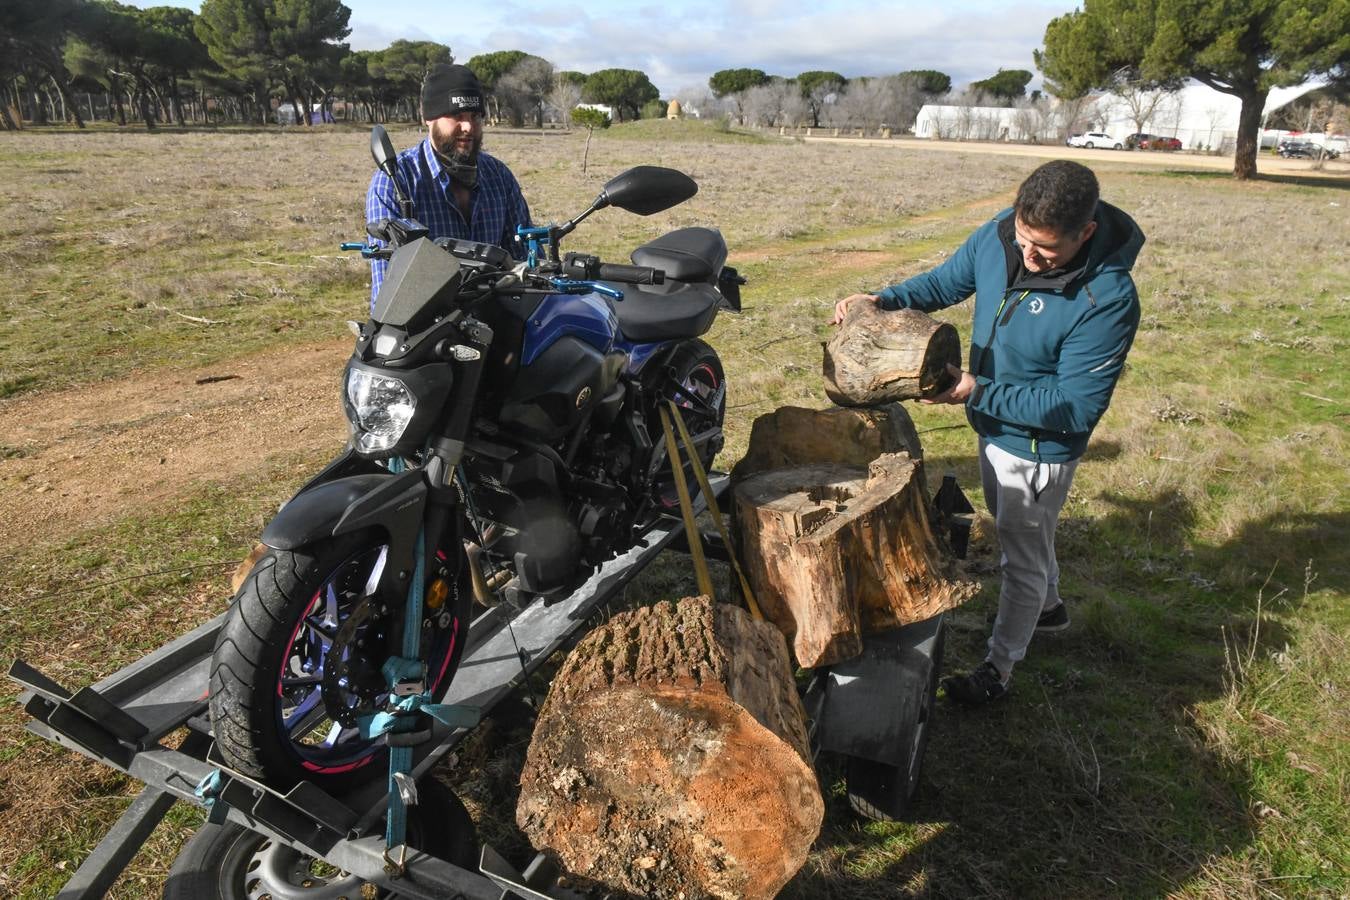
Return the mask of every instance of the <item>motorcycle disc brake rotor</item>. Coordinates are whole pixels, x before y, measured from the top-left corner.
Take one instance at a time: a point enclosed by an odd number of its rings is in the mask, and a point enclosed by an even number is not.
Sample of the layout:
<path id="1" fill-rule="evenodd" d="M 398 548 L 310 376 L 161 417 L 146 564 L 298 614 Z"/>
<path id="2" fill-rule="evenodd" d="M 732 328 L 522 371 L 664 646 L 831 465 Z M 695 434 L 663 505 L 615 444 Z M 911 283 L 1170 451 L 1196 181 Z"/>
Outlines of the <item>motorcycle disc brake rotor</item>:
<path id="1" fill-rule="evenodd" d="M 375 713 L 378 699 L 388 691 L 378 660 L 371 657 L 371 651 L 384 648 L 384 635 L 370 625 L 377 619 L 375 604 L 367 597 L 356 606 L 338 629 L 327 652 L 322 683 L 322 697 L 327 714 L 336 722 L 347 728 L 357 727 L 359 717 Z"/>
<path id="2" fill-rule="evenodd" d="M 267 839 L 252 854 L 243 877 L 244 896 L 251 900 L 286 898 L 303 898 L 317 900 L 348 900 L 365 896 L 362 889 L 365 882 L 357 876 L 346 873 L 286 845 Z"/>

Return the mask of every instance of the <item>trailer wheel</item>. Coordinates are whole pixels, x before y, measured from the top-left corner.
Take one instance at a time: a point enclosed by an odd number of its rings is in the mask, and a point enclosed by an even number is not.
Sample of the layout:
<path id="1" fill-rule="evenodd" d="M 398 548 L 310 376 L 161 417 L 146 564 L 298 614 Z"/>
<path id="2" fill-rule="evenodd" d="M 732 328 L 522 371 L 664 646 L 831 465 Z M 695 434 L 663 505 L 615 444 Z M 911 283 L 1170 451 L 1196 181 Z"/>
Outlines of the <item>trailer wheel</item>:
<path id="1" fill-rule="evenodd" d="M 932 656 L 932 664 L 927 682 L 918 689 L 924 691 L 919 703 L 920 714 L 907 736 L 909 751 L 906 766 L 896 766 L 851 756 L 847 758 L 846 780 L 849 805 L 856 814 L 877 821 L 897 821 L 910 815 L 919 787 L 922 765 L 928 741 L 945 644 L 946 628 L 945 620 L 939 630 Z"/>
<path id="2" fill-rule="evenodd" d="M 162 896 L 168 900 L 256 900 L 263 897 L 302 897 L 318 900 L 366 897 L 362 880 L 230 821 L 218 825 L 204 824 L 182 849 L 171 869 Z M 462 803 L 450 789 L 430 778 L 419 784 L 420 803 L 408 810 L 408 844 L 462 868 L 476 870 L 478 851 L 473 823 Z"/>

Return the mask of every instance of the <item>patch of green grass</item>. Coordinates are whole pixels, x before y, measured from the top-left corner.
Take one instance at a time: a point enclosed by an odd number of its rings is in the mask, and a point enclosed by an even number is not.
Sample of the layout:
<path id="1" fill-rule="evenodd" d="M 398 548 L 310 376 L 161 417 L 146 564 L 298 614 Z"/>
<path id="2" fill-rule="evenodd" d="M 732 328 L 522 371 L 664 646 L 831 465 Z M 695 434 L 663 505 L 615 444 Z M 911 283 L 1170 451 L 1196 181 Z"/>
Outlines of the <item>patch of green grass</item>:
<path id="1" fill-rule="evenodd" d="M 26 374 L 0 379 L 0 398 L 12 396 L 37 386 L 41 380 L 39 376 L 32 374 Z"/>
<path id="2" fill-rule="evenodd" d="M 768 139 L 761 135 L 731 128 L 723 119 L 704 120 L 685 117 L 678 119 L 642 119 L 635 121 L 616 123 L 605 129 L 597 129 L 595 136 L 608 140 L 670 141 L 704 143 L 764 144 Z"/>

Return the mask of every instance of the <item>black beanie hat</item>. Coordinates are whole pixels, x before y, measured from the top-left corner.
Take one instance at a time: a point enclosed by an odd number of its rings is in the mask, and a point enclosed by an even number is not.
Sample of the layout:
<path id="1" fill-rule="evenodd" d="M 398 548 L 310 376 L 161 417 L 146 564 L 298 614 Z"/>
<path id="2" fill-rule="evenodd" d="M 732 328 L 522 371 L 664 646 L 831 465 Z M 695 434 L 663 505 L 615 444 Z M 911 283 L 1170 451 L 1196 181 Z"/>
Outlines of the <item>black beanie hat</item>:
<path id="1" fill-rule="evenodd" d="M 424 120 L 428 121 L 444 116 L 466 111 L 483 111 L 483 92 L 480 82 L 471 69 L 461 65 L 438 64 L 428 73 L 422 85 L 421 102 Z"/>

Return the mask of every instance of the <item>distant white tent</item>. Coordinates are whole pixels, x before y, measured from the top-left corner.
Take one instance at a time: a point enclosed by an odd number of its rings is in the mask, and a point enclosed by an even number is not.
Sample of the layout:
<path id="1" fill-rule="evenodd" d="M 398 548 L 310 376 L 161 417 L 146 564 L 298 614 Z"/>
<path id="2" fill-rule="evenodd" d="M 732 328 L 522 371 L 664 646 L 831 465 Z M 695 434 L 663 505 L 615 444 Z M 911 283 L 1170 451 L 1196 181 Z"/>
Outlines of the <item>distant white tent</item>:
<path id="1" fill-rule="evenodd" d="M 1179 91 L 1165 98 L 1141 131 L 1179 139 L 1185 149 L 1210 149 L 1225 153 L 1233 152 L 1237 134 L 1241 104 L 1240 98 L 1216 90 L 1199 82 L 1190 81 Z M 1126 103 L 1115 95 L 1106 94 L 1097 99 L 1095 121 L 1104 131 L 1122 137 L 1139 130 Z M 1324 85 L 1310 82 L 1297 86 L 1271 89 L 1263 111 L 1263 121 L 1277 110 Z M 1273 135 L 1262 144 L 1273 145 L 1275 139 Z"/>
<path id="2" fill-rule="evenodd" d="M 1144 124 L 1143 132 L 1178 138 L 1185 149 L 1210 149 L 1225 153 L 1233 153 L 1239 121 L 1241 99 L 1192 80 L 1174 94 L 1167 96 Z M 1051 141 L 1070 123 L 1062 123 L 1058 104 L 1053 104 L 1045 114 L 1035 114 L 1015 108 L 925 104 L 919 111 L 912 131 L 917 137 L 960 140 Z M 1121 97 L 1103 93 L 1079 110 L 1076 130 L 1103 131 L 1122 141 L 1128 135 L 1140 130 L 1130 115 L 1129 107 Z M 1325 85 L 1311 81 L 1299 86 L 1271 89 L 1262 117 Z M 1264 133 L 1262 145 L 1273 146 L 1281 133 Z M 1334 146 L 1345 139 L 1328 137 L 1325 142 Z M 1322 142 L 1322 135 L 1312 135 L 1312 139 Z"/>

